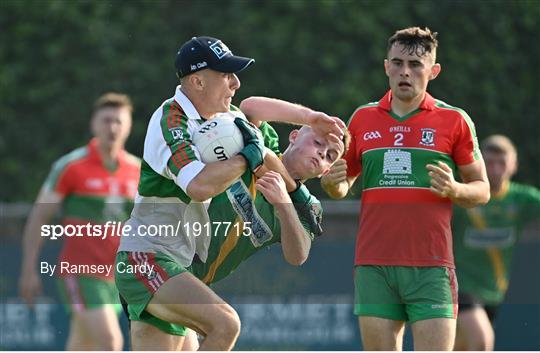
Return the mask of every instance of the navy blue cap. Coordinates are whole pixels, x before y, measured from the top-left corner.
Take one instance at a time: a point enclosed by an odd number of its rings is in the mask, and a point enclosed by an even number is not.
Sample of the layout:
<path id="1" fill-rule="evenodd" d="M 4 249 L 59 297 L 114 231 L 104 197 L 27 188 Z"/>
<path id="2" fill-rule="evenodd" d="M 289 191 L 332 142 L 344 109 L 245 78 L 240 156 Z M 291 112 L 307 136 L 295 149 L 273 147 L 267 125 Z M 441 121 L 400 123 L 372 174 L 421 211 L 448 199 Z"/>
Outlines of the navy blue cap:
<path id="1" fill-rule="evenodd" d="M 175 64 L 179 77 L 183 77 L 192 73 L 208 68 L 217 71 L 227 73 L 237 73 L 252 64 L 255 60 L 247 57 L 235 56 L 225 44 L 220 40 L 216 38 L 204 36 L 194 37 L 182 45 L 177 54 Z"/>

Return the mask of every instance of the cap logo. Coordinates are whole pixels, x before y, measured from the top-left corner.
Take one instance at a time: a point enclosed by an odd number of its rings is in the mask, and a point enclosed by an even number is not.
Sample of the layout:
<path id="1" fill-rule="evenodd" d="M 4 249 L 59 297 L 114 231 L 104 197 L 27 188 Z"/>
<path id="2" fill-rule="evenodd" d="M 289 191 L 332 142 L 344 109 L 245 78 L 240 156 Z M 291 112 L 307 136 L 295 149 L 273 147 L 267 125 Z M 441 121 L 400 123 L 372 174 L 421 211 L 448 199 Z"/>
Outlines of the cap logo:
<path id="1" fill-rule="evenodd" d="M 213 53 L 217 56 L 218 59 L 222 59 L 224 57 L 229 54 L 233 55 L 232 54 L 229 48 L 224 44 L 220 41 L 216 41 L 215 43 L 211 44 L 209 48 L 211 49 Z"/>
<path id="2" fill-rule="evenodd" d="M 195 70 L 203 68 L 208 66 L 207 62 L 205 61 L 201 62 L 198 62 L 200 63 L 190 65 L 190 67 L 191 71 L 195 71 Z"/>

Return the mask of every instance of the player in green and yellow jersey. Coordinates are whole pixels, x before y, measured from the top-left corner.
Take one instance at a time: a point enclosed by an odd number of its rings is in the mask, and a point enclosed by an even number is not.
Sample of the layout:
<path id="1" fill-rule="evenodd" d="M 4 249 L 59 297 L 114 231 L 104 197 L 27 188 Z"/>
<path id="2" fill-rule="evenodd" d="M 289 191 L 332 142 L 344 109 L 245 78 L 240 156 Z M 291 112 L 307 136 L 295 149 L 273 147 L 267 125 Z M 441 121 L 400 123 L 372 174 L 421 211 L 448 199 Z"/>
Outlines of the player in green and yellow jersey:
<path id="1" fill-rule="evenodd" d="M 489 203 L 481 207 L 466 209 L 455 207 L 452 225 L 454 236 L 454 250 L 457 276 L 459 280 L 459 311 L 457 323 L 456 350 L 493 350 L 495 340 L 493 326 L 498 306 L 503 302 L 509 282 L 511 262 L 516 243 L 523 230 L 529 225 L 537 225 L 540 218 L 540 190 L 534 187 L 513 182 L 511 178 L 517 170 L 517 154 L 514 145 L 507 137 L 500 135 L 492 135 L 484 140 L 481 145 L 491 189 L 491 199 Z"/>

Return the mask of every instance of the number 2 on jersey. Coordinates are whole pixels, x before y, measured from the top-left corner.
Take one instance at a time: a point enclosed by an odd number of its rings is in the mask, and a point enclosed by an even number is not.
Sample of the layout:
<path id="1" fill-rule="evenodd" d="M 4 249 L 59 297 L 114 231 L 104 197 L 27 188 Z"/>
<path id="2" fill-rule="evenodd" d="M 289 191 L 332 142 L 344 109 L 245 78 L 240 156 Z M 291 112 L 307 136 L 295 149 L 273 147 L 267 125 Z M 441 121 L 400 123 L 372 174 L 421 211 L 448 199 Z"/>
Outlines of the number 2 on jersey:
<path id="1" fill-rule="evenodd" d="M 395 140 L 394 141 L 394 146 L 403 146 L 403 142 L 402 141 L 404 137 L 403 133 L 396 133 L 394 136 Z"/>

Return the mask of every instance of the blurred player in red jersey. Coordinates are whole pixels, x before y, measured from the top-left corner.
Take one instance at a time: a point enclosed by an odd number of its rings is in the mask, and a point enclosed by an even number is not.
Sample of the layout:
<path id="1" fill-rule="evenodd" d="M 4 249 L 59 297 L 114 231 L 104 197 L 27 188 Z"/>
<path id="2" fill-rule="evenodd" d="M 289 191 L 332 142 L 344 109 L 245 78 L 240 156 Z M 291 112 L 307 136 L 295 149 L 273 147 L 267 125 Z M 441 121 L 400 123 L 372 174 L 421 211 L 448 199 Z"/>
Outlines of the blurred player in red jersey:
<path id="1" fill-rule="evenodd" d="M 456 325 L 457 303 L 457 286 L 454 269 L 450 224 L 452 203 L 465 207 L 473 207 L 489 201 L 489 187 L 484 164 L 479 150 L 473 123 L 464 111 L 436 99 L 427 93 L 428 82 L 437 77 L 441 70 L 440 64 L 436 63 L 437 33 L 415 27 L 399 30 L 389 39 L 384 67 L 389 80 L 390 89 L 380 101 L 361 106 L 353 114 L 349 122 L 349 130 L 352 136 L 350 148 L 343 161 L 338 161 L 322 181 L 323 188 L 334 198 L 344 197 L 359 175 L 363 176 L 362 205 L 355 260 L 355 312 L 359 317 L 362 340 L 365 350 L 401 350 L 405 323 L 411 323 L 415 350 L 449 350 L 453 348 Z M 454 175 L 456 168 L 463 182 L 456 181 Z"/>
<path id="2" fill-rule="evenodd" d="M 96 101 L 91 121 L 91 127 L 94 138 L 85 146 L 72 151 L 55 162 L 37 198 L 24 230 L 22 270 L 19 282 L 20 294 L 31 306 L 41 290 L 41 279 L 38 270 L 39 254 L 43 243 L 42 226 L 52 222 L 55 215 L 61 210 L 63 226 L 76 226 L 104 224 L 108 221 L 120 222 L 128 218 L 136 191 L 140 170 L 140 161 L 123 149 L 132 125 L 132 105 L 128 96 L 116 93 L 107 93 Z M 66 350 L 122 350 L 123 339 L 117 317 L 118 307 L 118 293 L 114 283 L 113 271 L 107 271 L 105 266 L 113 266 L 120 237 L 113 236 L 99 237 L 83 230 L 80 236 L 66 237 L 59 260 L 54 272 L 57 276 L 61 294 L 71 315 L 70 332 L 66 345 Z"/>

